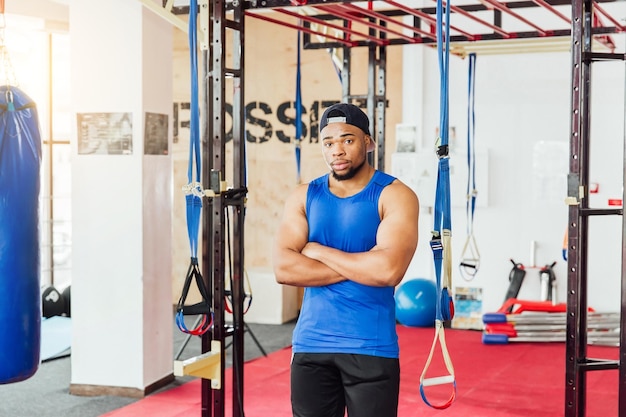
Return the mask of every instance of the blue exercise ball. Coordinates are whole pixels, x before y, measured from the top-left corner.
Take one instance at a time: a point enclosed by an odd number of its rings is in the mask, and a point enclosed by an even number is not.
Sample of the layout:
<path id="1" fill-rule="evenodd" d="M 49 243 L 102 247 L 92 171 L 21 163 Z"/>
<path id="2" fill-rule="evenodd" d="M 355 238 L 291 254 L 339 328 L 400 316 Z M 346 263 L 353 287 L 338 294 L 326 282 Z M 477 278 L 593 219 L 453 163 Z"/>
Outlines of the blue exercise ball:
<path id="1" fill-rule="evenodd" d="M 396 289 L 395 296 L 395 306 L 396 318 L 399 323 L 406 326 L 415 327 L 433 327 L 436 316 L 436 310 L 437 290 L 435 282 L 432 280 L 421 278 L 415 278 L 404 282 Z"/>

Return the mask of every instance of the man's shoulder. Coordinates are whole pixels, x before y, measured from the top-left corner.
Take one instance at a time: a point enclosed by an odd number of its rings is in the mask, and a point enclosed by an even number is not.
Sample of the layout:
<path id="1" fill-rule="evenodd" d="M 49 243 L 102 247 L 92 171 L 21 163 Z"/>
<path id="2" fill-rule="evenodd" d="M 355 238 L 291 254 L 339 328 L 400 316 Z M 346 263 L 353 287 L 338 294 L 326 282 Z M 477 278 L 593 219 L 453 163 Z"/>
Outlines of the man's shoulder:
<path id="1" fill-rule="evenodd" d="M 376 169 L 374 173 L 374 177 L 380 180 L 392 181 L 396 179 L 393 175 L 386 173 L 377 169 Z"/>
<path id="2" fill-rule="evenodd" d="M 321 185 L 328 182 L 328 178 L 329 174 L 327 173 L 314 179 L 308 183 L 308 185 L 317 186 Z"/>
<path id="3" fill-rule="evenodd" d="M 393 179 L 383 191 L 382 198 L 389 198 L 396 199 L 400 197 L 409 199 L 413 199 L 417 200 L 417 196 L 413 189 L 404 183 L 399 179 L 392 177 Z"/>

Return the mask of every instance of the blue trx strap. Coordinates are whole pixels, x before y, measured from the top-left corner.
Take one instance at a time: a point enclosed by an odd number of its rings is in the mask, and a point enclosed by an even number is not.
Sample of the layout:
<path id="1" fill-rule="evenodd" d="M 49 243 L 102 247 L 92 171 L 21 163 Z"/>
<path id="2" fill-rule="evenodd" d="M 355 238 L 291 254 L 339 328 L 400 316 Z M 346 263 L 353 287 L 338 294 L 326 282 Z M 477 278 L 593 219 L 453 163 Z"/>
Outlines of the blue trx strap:
<path id="1" fill-rule="evenodd" d="M 297 62 L 296 85 L 295 112 L 295 151 L 297 174 L 297 184 L 300 184 L 301 180 L 301 151 L 302 129 L 302 108 L 301 85 L 301 32 L 298 30 L 297 37 Z"/>
<path id="2" fill-rule="evenodd" d="M 450 180 L 449 149 L 449 118 L 448 93 L 449 77 L 448 73 L 449 63 L 449 8 L 445 7 L 445 33 L 443 29 L 442 0 L 438 0 L 437 18 L 439 23 L 437 29 L 439 61 L 441 78 L 440 83 L 441 90 L 440 99 L 440 113 L 439 146 L 437 151 L 438 161 L 438 172 L 435 199 L 433 237 L 431 241 L 431 247 L 433 251 L 438 290 L 440 295 L 437 305 L 437 319 L 444 321 L 451 320 L 453 315 L 453 306 L 449 297 L 448 291 L 451 285 L 450 251 L 451 223 Z M 445 36 L 445 48 L 442 40 Z"/>
<path id="3" fill-rule="evenodd" d="M 189 39 L 191 79 L 190 128 L 190 140 L 188 174 L 188 184 L 182 188 L 186 194 L 186 212 L 188 235 L 190 244 L 191 258 L 190 264 L 184 284 L 182 293 L 177 306 L 176 323 L 179 329 L 183 332 L 196 335 L 201 335 L 210 329 L 213 323 L 211 307 L 211 298 L 207 289 L 199 268 L 197 256 L 198 238 L 199 233 L 202 207 L 202 200 L 204 193 L 201 184 L 201 153 L 199 127 L 198 75 L 197 50 L 197 0 L 190 0 L 189 27 Z M 203 301 L 192 306 L 185 307 L 185 302 L 191 283 L 195 279 Z M 202 321 L 193 329 L 188 329 L 185 324 L 183 316 L 187 314 L 203 315 Z M 194 163 L 195 165 L 195 182 L 194 179 Z"/>
<path id="4" fill-rule="evenodd" d="M 435 333 L 430 352 L 420 379 L 420 393 L 425 403 L 429 406 L 436 409 L 444 409 L 449 407 L 455 399 L 456 393 L 456 383 L 453 366 L 446 346 L 444 330 L 444 321 L 451 320 L 454 314 L 454 304 L 449 290 L 451 286 L 451 224 L 450 191 L 449 142 L 448 95 L 449 78 L 448 74 L 449 62 L 449 29 L 450 9 L 446 5 L 444 17 L 442 0 L 437 0 L 437 45 L 440 74 L 440 122 L 437 154 L 438 158 L 438 171 L 434 210 L 434 229 L 432 233 L 431 246 L 433 254 L 437 288 L 437 295 L 435 326 Z M 441 384 L 452 384 L 452 391 L 448 400 L 441 404 L 432 404 L 426 397 L 424 387 Z M 431 378 L 425 377 L 436 347 L 439 342 L 448 375 Z"/>
<path id="5" fill-rule="evenodd" d="M 467 158 L 468 174 L 466 190 L 466 207 L 467 237 L 461 255 L 461 260 L 459 268 L 462 277 L 468 281 L 472 279 L 479 270 L 480 262 L 480 255 L 476 241 L 473 232 L 473 225 L 477 193 L 475 175 L 475 116 L 474 111 L 476 54 L 472 52 L 469 56 L 468 97 L 468 106 L 467 123 L 468 127 L 467 136 Z"/>

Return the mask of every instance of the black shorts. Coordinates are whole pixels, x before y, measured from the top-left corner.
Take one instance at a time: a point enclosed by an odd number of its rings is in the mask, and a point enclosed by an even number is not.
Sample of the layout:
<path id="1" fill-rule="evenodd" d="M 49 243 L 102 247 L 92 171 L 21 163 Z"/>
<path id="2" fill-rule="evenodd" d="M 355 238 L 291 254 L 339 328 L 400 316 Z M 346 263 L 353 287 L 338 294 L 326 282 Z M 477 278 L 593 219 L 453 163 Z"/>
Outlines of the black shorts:
<path id="1" fill-rule="evenodd" d="M 293 357 L 291 367 L 291 397 L 293 417 L 344 417 L 346 408 L 348 417 L 397 417 L 400 374 L 399 359 L 353 354 L 297 353 Z"/>

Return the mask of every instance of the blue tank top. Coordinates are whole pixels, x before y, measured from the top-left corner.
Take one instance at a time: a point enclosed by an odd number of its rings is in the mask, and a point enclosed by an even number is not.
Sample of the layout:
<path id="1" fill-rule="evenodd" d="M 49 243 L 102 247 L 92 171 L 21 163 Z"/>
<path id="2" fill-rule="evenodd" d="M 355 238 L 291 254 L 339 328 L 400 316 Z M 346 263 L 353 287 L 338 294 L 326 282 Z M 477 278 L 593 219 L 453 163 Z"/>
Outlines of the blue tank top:
<path id="1" fill-rule="evenodd" d="M 305 288 L 302 307 L 293 335 L 293 353 L 346 353 L 398 358 L 399 352 L 396 330 L 394 288 L 368 286 L 347 280 L 342 282 L 326 286 Z M 396 178 L 376 170 L 374 175 L 366 187 L 355 195 L 345 198 L 336 197 L 329 191 L 327 174 L 311 182 L 308 187 L 306 209 L 309 231 L 309 241 L 315 242 L 347 252 L 365 252 L 375 246 L 377 229 L 380 223 L 379 206 L 379 197 L 384 187 L 392 183 Z"/>

